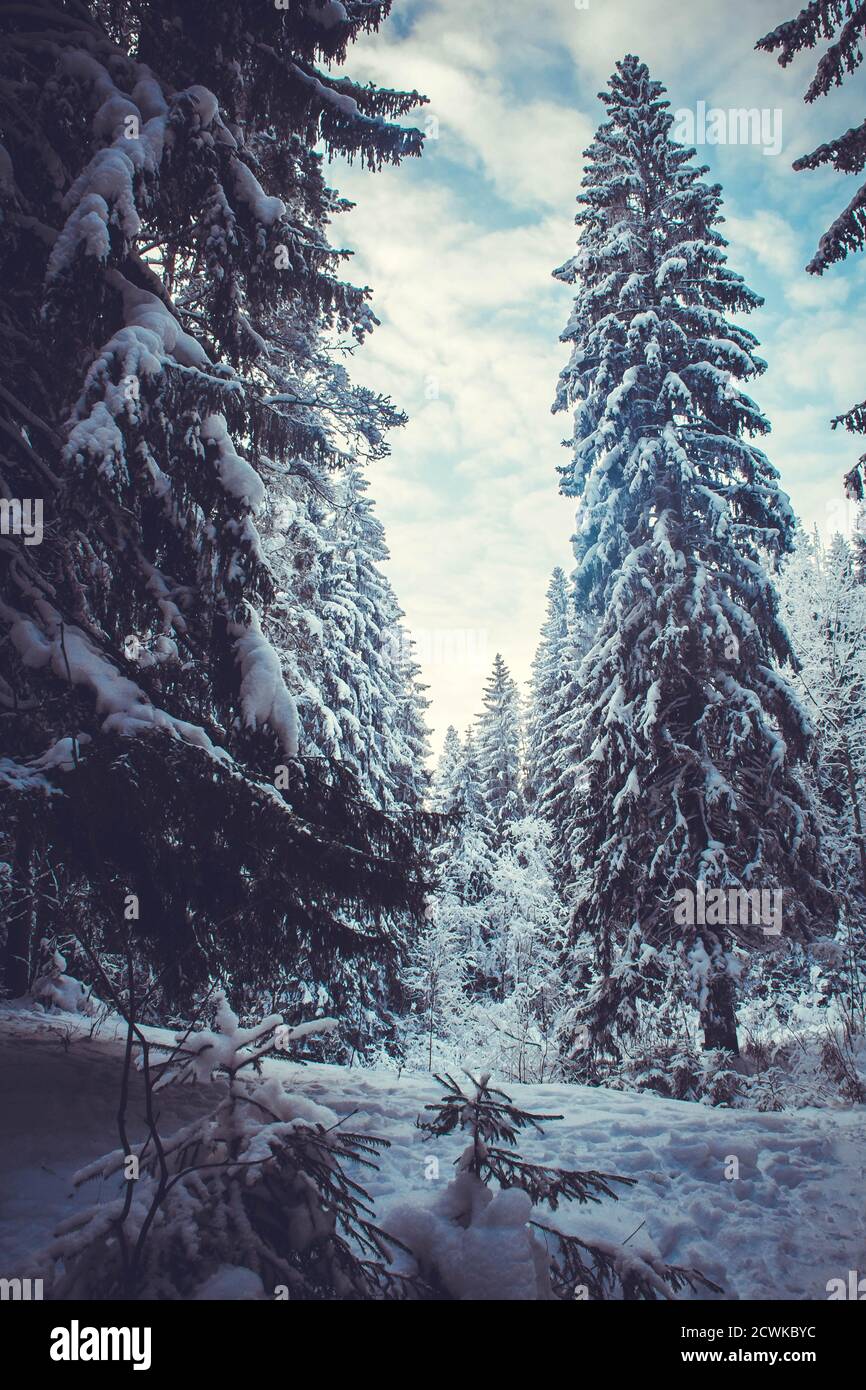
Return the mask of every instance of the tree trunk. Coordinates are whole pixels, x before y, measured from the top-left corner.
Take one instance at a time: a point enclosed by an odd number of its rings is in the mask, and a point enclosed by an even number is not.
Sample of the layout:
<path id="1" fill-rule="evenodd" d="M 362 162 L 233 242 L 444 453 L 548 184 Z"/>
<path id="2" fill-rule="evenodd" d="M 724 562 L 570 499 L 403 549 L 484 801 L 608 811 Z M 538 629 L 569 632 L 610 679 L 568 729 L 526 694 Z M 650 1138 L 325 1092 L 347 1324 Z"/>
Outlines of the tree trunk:
<path id="1" fill-rule="evenodd" d="M 708 1051 L 721 1049 L 729 1052 L 734 1056 L 739 1056 L 739 1050 L 735 1018 L 732 1009 L 729 1016 L 720 1016 L 709 1008 L 701 1015 L 701 1025 L 704 1033 L 703 1050 Z"/>
<path id="2" fill-rule="evenodd" d="M 701 1013 L 701 1026 L 704 1034 L 703 1049 L 707 1051 L 720 1049 L 729 1052 L 734 1056 L 739 1056 L 735 1006 L 735 989 L 734 982 L 726 971 L 711 972 L 707 985 L 708 993 L 706 1003 Z"/>
<path id="3" fill-rule="evenodd" d="M 30 958 L 32 943 L 34 915 L 33 876 L 32 864 L 33 848 L 32 832 L 29 827 L 21 826 L 17 834 L 13 863 L 13 876 L 16 891 L 20 894 L 20 899 L 7 925 L 6 941 L 3 954 L 3 984 L 6 991 L 13 999 L 26 994 L 30 981 Z"/>

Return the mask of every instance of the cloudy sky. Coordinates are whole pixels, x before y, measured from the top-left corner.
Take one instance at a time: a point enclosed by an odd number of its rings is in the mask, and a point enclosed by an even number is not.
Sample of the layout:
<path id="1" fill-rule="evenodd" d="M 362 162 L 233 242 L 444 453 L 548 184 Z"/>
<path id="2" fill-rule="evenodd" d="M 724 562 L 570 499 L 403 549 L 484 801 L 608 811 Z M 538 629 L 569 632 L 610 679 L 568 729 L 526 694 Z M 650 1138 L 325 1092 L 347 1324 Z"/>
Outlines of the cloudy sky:
<path id="1" fill-rule="evenodd" d="M 372 287 L 380 326 L 354 363 L 355 378 L 390 394 L 411 418 L 392 438 L 392 457 L 373 471 L 372 490 L 392 549 L 391 576 L 418 644 L 438 747 L 449 722 L 463 729 L 479 709 L 481 686 L 497 650 L 521 682 L 528 677 L 551 569 L 570 566 L 574 503 L 558 496 L 556 468 L 570 421 L 549 411 L 566 350 L 557 339 L 569 313 L 572 292 L 550 275 L 574 250 L 574 206 L 585 147 L 605 113 L 597 97 L 619 57 L 634 51 L 667 88 L 673 109 L 755 107 L 781 119 L 781 152 L 767 156 L 760 144 L 704 145 L 697 153 L 724 188 L 729 259 L 767 302 L 749 321 L 770 367 L 753 392 L 774 425 L 766 445 L 803 520 L 827 530 L 843 529 L 848 519 L 840 477 L 859 452 L 856 438 L 829 431 L 829 418 L 862 399 L 866 258 L 855 258 L 817 280 L 803 272 L 820 235 L 858 182 L 827 172 L 794 174 L 791 161 L 862 119 L 862 78 L 808 108 L 801 99 L 815 66 L 814 53 L 783 71 L 769 55 L 754 53 L 754 41 L 799 9 L 798 0 L 399 0 L 379 35 L 363 38 L 351 50 L 345 70 L 358 80 L 424 92 L 431 100 L 415 122 L 431 132 L 423 159 L 374 175 L 339 162 L 331 179 L 356 205 L 334 232 L 355 254 L 353 278 Z"/>

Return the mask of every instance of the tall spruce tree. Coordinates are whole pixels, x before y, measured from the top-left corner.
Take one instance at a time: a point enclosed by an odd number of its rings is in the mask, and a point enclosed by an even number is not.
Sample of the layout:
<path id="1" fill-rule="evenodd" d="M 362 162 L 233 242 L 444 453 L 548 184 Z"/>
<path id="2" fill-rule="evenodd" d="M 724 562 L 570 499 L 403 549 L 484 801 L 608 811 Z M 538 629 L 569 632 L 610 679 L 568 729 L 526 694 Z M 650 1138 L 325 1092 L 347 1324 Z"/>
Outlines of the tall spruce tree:
<path id="1" fill-rule="evenodd" d="M 551 713 L 563 683 L 567 678 L 567 652 L 570 629 L 570 616 L 574 606 L 563 569 L 557 567 L 553 572 L 548 588 L 546 614 L 532 668 L 526 728 L 525 786 L 527 803 L 535 808 L 553 780 L 553 768 L 557 754 L 555 731 L 551 726 Z"/>
<path id="2" fill-rule="evenodd" d="M 793 19 L 785 22 L 758 41 L 756 48 L 776 54 L 778 63 L 784 68 L 805 50 L 811 50 L 824 40 L 830 40 L 804 97 L 809 104 L 838 87 L 862 65 L 866 38 L 866 3 L 862 0 L 811 0 Z M 813 275 L 822 275 L 827 268 L 866 246 L 866 185 L 865 181 L 821 238 L 815 254 L 806 269 Z M 842 174 L 861 174 L 866 166 L 866 118 L 862 122 L 795 161 L 793 168 L 799 171 L 830 166 Z M 847 494 L 861 503 L 861 517 L 866 511 L 866 453 L 845 477 Z M 832 421 L 833 429 L 841 425 L 853 433 L 866 434 L 866 400 Z M 866 543 L 861 535 L 858 539 L 859 560 L 862 567 Z"/>
<path id="3" fill-rule="evenodd" d="M 411 645 L 401 622 L 403 615 L 390 584 L 379 566 L 389 558 L 383 528 L 367 495 L 368 483 L 358 464 L 351 464 L 335 489 L 335 504 L 329 526 L 330 551 L 327 580 L 322 591 L 321 651 L 330 716 L 337 726 L 335 753 L 348 763 L 375 804 L 394 816 L 420 809 L 425 790 L 426 727 L 423 722 L 423 698 L 417 686 L 418 669 L 411 657 Z"/>
<path id="4" fill-rule="evenodd" d="M 575 934 L 587 929 L 595 941 L 599 978 L 583 1013 L 593 1050 L 613 1050 L 638 1022 L 640 1002 L 676 987 L 699 1008 L 706 1048 L 737 1049 L 735 941 L 748 950 L 768 944 L 760 926 L 735 922 L 677 923 L 672 898 L 677 890 L 783 888 L 785 933 L 801 936 L 833 914 L 833 899 L 822 883 L 815 815 L 795 769 L 809 749 L 810 721 L 776 665 L 792 655 L 764 561 L 790 549 L 795 520 L 774 468 L 750 439 L 770 426 L 739 383 L 763 372 L 754 337 L 727 316 L 754 309 L 762 301 L 725 263 L 725 242 L 719 232 L 721 189 L 705 183 L 692 151 L 674 144 L 665 92 L 636 56 L 620 61 L 602 98 L 608 113 L 588 151 L 578 204 L 579 250 L 555 275 L 580 287 L 563 340 L 572 346 L 553 410 L 575 409 L 571 461 L 561 469 L 563 493 L 581 498 L 576 544 L 578 598 L 601 622 L 580 670 L 575 700 L 581 706 L 574 764 L 566 771 L 567 801 L 560 800 L 578 880 L 573 918 Z"/>
<path id="5" fill-rule="evenodd" d="M 791 676 L 816 725 L 817 749 L 814 772 L 826 844 L 832 848 L 834 880 L 851 900 L 866 901 L 866 589 L 857 576 L 852 547 L 838 534 L 826 547 L 815 534 L 811 539 L 801 535 L 795 552 L 784 568 L 781 586 L 782 612 L 798 656 L 798 668 Z M 862 909 L 858 904 L 851 916 L 859 916 Z"/>
<path id="6" fill-rule="evenodd" d="M 461 905 L 477 909 L 490 891 L 494 861 L 494 846 L 496 831 L 484 793 L 473 732 L 467 730 L 450 793 L 437 804 L 447 816 L 433 857 L 437 866 L 440 889 L 451 893 Z M 437 784 L 442 786 L 454 747 L 444 747 L 437 774 Z M 477 925 L 469 934 L 477 945 L 479 932 Z"/>
<path id="7" fill-rule="evenodd" d="M 495 829 L 497 844 L 501 842 L 508 825 L 521 817 L 524 811 L 521 777 L 522 737 L 522 713 L 519 691 L 501 654 L 497 653 L 483 693 L 483 711 L 477 719 L 477 756 L 484 796 Z"/>
<path id="8" fill-rule="evenodd" d="M 353 455 L 381 454 L 385 430 L 400 419 L 387 401 L 353 387 L 335 351 L 362 341 L 375 322 L 365 290 L 344 281 L 327 225 L 345 205 L 323 178 L 323 158 L 346 154 L 373 169 L 420 152 L 422 136 L 397 122 L 420 98 L 357 84 L 331 71 L 360 31 L 378 29 L 391 2 L 298 0 L 281 7 L 244 0 L 38 0 L 1 11 L 0 274 L 14 289 L 0 304 L 0 337 L 7 370 L 0 403 L 3 496 L 45 500 L 45 541 L 26 549 L 18 537 L 0 539 L 0 759 L 4 841 L 12 868 L 4 982 L 15 993 L 26 987 L 32 940 L 58 926 L 86 929 L 95 943 L 114 943 L 132 923 L 134 941 L 160 970 L 163 992 L 182 1003 L 214 974 L 236 985 L 269 979 L 277 961 L 301 992 L 352 1016 L 357 1001 L 378 1002 L 394 977 L 406 912 L 420 912 L 424 889 L 416 836 L 405 822 L 381 814 L 340 759 L 303 759 L 298 707 L 267 631 L 277 585 L 256 521 L 272 507 L 300 507 L 313 570 L 319 546 L 309 497 Z"/>
<path id="9" fill-rule="evenodd" d="M 534 813 L 543 817 L 550 825 L 552 859 L 559 889 L 565 893 L 573 878 L 568 831 L 568 802 L 578 743 L 578 732 L 582 708 L 577 676 L 580 665 L 591 644 L 596 624 L 585 610 L 577 607 L 573 586 L 567 583 L 561 570 L 555 570 L 549 589 L 547 615 L 533 664 L 526 746 L 526 776 L 527 798 Z"/>
<path id="10" fill-rule="evenodd" d="M 489 926 L 484 962 L 492 999 L 499 1003 L 505 1016 L 503 1031 L 513 1048 L 511 1074 L 523 1082 L 543 1079 L 545 1067 L 555 1065 L 553 1039 L 562 999 L 563 979 L 558 969 L 564 941 L 562 904 L 557 895 L 550 870 L 549 825 L 539 817 L 529 815 L 508 825 L 505 840 L 496 858 L 491 891 L 485 905 Z"/>
<path id="11" fill-rule="evenodd" d="M 429 791 L 430 775 L 428 768 L 430 729 L 425 715 L 432 702 L 426 693 L 429 687 L 422 679 L 421 667 L 416 657 L 415 643 L 409 631 L 401 624 L 396 629 L 395 643 L 392 651 L 397 687 L 396 706 L 393 724 L 395 743 L 391 759 L 391 776 L 396 804 L 412 813 L 420 809 Z"/>
<path id="12" fill-rule="evenodd" d="M 345 479 L 299 477 L 281 491 L 267 515 L 263 543 L 276 583 L 276 594 L 268 614 L 267 630 L 280 656 L 286 684 L 298 707 L 300 748 L 302 757 L 339 760 L 352 770 L 365 793 L 379 808 L 397 816 L 419 810 L 426 790 L 428 737 L 425 714 L 429 704 L 395 595 L 379 564 L 388 557 L 383 530 L 373 512 L 360 462 L 347 466 Z"/>
<path id="13" fill-rule="evenodd" d="M 457 729 L 451 724 L 446 731 L 441 751 L 432 780 L 430 799 L 434 810 L 440 813 L 449 814 L 455 810 L 463 765 L 463 750 Z"/>

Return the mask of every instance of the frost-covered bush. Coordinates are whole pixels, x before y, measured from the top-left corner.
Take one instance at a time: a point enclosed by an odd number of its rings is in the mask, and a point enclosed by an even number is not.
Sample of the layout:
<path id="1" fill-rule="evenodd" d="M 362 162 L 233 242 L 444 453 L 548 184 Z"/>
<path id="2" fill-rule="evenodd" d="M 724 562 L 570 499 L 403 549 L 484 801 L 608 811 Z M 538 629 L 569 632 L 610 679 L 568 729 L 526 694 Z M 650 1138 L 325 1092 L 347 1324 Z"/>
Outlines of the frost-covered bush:
<path id="1" fill-rule="evenodd" d="M 700 1101 L 706 1098 L 713 1054 L 706 1053 L 699 1044 L 699 1014 L 683 1001 L 671 998 L 658 1007 L 636 1000 L 634 1022 L 627 1038 L 620 1038 L 616 1047 L 594 1048 L 590 1028 L 581 1025 L 582 1012 L 580 1000 L 574 1009 L 570 1029 L 571 1036 L 564 1071 L 567 1080 L 624 1091 L 647 1092 L 670 1099 Z M 670 980 L 673 974 L 666 965 Z"/>
<path id="2" fill-rule="evenodd" d="M 602 1084 L 617 1090 L 648 1092 L 668 1098 L 684 1100 L 696 1100 L 701 1097 L 704 1073 L 700 1053 L 686 1040 L 678 1039 L 668 1040 L 658 1039 L 654 1046 L 645 1046 L 636 1051 L 634 1055 L 623 1059 L 608 1070 L 601 1069 Z"/>
<path id="3" fill-rule="evenodd" d="M 434 805 L 448 816 L 435 856 L 438 874 L 437 890 L 429 896 L 424 925 L 417 937 L 404 981 L 410 1008 L 401 1031 L 403 1061 L 410 1070 L 434 1072 L 462 1067 L 467 1058 L 500 1077 L 526 1084 L 547 1082 L 560 1076 L 560 1035 L 569 991 L 560 963 L 567 949 L 565 912 L 554 887 L 550 863 L 550 832 L 545 822 L 527 815 L 511 821 L 505 816 L 495 835 L 493 812 L 476 766 L 472 739 L 462 746 L 455 730 L 449 729 L 435 781 Z M 509 713 L 500 756 L 503 766 L 510 766 Z M 492 761 L 495 739 L 489 729 L 486 746 Z"/>
<path id="4" fill-rule="evenodd" d="M 575 1038 L 564 1061 L 566 1079 L 620 1090 L 644 1092 L 711 1105 L 766 1111 L 787 1111 L 812 1106 L 835 1106 L 860 1102 L 866 1094 L 866 1012 L 863 1005 L 864 986 L 863 951 L 858 930 L 843 923 L 833 937 L 820 938 L 805 948 L 794 942 L 766 951 L 751 963 L 741 956 L 743 999 L 737 1011 L 738 1053 L 701 1047 L 697 1011 L 671 996 L 657 1007 L 638 1002 L 635 1025 L 616 1050 L 593 1052 L 573 1026 Z M 574 1017 L 579 1021 L 582 1012 L 578 1000 Z"/>
<path id="5" fill-rule="evenodd" d="M 835 936 L 816 940 L 800 963 L 784 958 L 762 964 L 751 979 L 748 997 L 740 1013 L 741 1055 L 738 1065 L 740 1080 L 737 1105 L 760 1110 L 792 1110 L 810 1106 L 832 1107 L 861 1103 L 866 1097 L 866 1015 L 863 1004 L 864 982 L 862 934 L 857 925 L 841 924 Z"/>
<path id="6" fill-rule="evenodd" d="M 437 1072 L 460 1069 L 469 1057 L 479 1058 L 484 1068 L 510 1082 L 525 1084 L 545 1084 L 562 1078 L 557 1013 L 542 1021 L 535 1015 L 524 991 L 519 990 L 500 1000 L 452 992 L 443 969 L 437 1001 L 441 1009 L 440 1027 L 432 1026 L 430 1006 L 413 1009 L 403 1028 L 401 1055 L 389 1058 L 383 1051 L 374 1057 L 374 1063 L 412 1072 Z M 430 959 L 423 944 L 419 953 L 421 962 Z M 444 965 L 450 971 L 453 961 Z"/>
<path id="7" fill-rule="evenodd" d="M 431 1204 L 398 1207 L 390 1214 L 388 1226 L 411 1251 L 418 1271 L 439 1298 L 454 1300 L 498 1300 L 645 1299 L 666 1298 L 685 1285 L 720 1291 L 699 1272 L 667 1265 L 653 1253 L 595 1239 L 586 1241 L 558 1229 L 539 1209 L 545 1206 L 554 1212 L 562 1201 L 593 1202 L 618 1197 L 612 1184 L 631 1186 L 635 1180 L 597 1171 L 568 1170 L 532 1164 L 516 1151 L 519 1130 L 542 1131 L 540 1121 L 562 1118 L 556 1115 L 534 1115 L 515 1106 L 507 1094 L 491 1086 L 489 1074 L 482 1074 L 467 1094 L 451 1076 L 436 1076 L 446 1093 L 426 1109 L 434 1114 L 417 1125 L 431 1138 L 465 1130 L 470 1142 L 456 1162 L 457 1176 Z"/>
<path id="8" fill-rule="evenodd" d="M 34 980 L 31 991 L 33 999 L 45 1009 L 84 1014 L 90 1016 L 95 1015 L 101 1003 L 81 981 L 66 973 L 67 962 L 65 956 L 58 950 L 52 950 L 45 968 Z"/>
<path id="9" fill-rule="evenodd" d="M 223 996 L 219 996 L 213 1027 L 183 1037 L 164 1060 L 151 1063 L 146 1047 L 142 1059 L 147 1081 L 149 1133 L 144 1142 L 125 1146 L 87 1166 L 75 1176 L 76 1186 L 95 1178 L 121 1182 L 117 1195 L 65 1221 L 38 1263 L 48 1296 L 57 1299 L 174 1299 L 224 1297 L 226 1289 L 241 1289 L 241 1296 L 315 1300 L 400 1297 L 415 1290 L 412 1281 L 387 1272 L 392 1247 L 375 1222 L 365 1189 L 346 1172 L 349 1165 L 376 1166 L 371 1159 L 388 1141 L 343 1130 L 331 1111 L 293 1093 L 277 1076 L 262 1075 L 261 1060 L 277 1045 L 282 1051 L 307 1034 L 326 1032 L 336 1026 L 328 1018 L 288 1030 L 276 1014 L 245 1030 Z M 182 1082 L 216 1083 L 216 1106 L 167 1138 L 160 1138 L 153 1117 L 153 1093 Z"/>
<path id="10" fill-rule="evenodd" d="M 659 1040 L 636 1051 L 634 1055 L 597 1066 L 596 1083 L 613 1090 L 650 1093 L 665 1097 L 721 1107 L 766 1111 L 789 1111 L 813 1106 L 832 1107 L 866 1101 L 866 1036 L 832 1011 L 825 1011 L 821 1020 L 801 1029 L 785 1028 L 771 1034 L 752 1035 L 744 1029 L 745 1040 L 738 1058 L 721 1049 L 705 1052 L 683 1040 Z"/>
<path id="11" fill-rule="evenodd" d="M 862 1031 L 857 1032 L 847 1026 L 836 1028 L 827 1028 L 821 1043 L 821 1064 L 823 1072 L 837 1086 L 841 1096 L 852 1103 L 859 1104 L 866 1102 L 866 1039 Z"/>

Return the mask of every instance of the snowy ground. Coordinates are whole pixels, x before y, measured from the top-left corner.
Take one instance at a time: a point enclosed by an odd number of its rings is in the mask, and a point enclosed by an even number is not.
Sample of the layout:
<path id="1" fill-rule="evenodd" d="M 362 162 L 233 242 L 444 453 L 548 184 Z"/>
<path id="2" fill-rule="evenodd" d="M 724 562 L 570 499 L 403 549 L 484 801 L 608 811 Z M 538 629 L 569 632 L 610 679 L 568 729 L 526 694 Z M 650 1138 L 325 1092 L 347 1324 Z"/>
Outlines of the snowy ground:
<path id="1" fill-rule="evenodd" d="M 725 1298 L 826 1300 L 826 1281 L 866 1267 L 864 1176 L 866 1169 L 866 1109 L 801 1111 L 786 1115 L 714 1110 L 700 1105 L 579 1087 L 506 1087 L 528 1109 L 565 1114 L 525 1145 L 526 1156 L 561 1166 L 600 1169 L 639 1179 L 617 1203 L 561 1209 L 558 1217 L 565 1228 L 656 1249 L 671 1263 L 696 1266 L 725 1288 Z M 99 1197 L 95 1185 L 71 1197 L 71 1173 L 95 1157 L 118 1146 L 115 1118 L 121 1070 L 122 1040 L 112 1024 L 91 1038 L 89 1021 L 61 1014 L 49 1017 L 10 1006 L 0 1008 L 0 1275 L 13 1276 L 65 1215 Z M 393 1145 L 382 1157 L 380 1172 L 361 1178 L 372 1191 L 379 1218 L 387 1228 L 390 1205 L 429 1198 L 432 1184 L 448 1182 L 460 1141 L 425 1143 L 414 1125 L 417 1113 L 438 1091 L 432 1078 L 320 1065 L 274 1064 L 297 1089 L 342 1115 L 354 1111 L 351 1128 L 385 1136 Z M 164 1093 L 160 1128 L 165 1133 L 209 1103 L 207 1088 L 184 1088 Z M 439 1158 L 440 1177 L 429 1177 L 431 1155 Z M 739 1161 L 739 1178 L 727 1179 L 732 1156 Z M 133 1102 L 130 1117 L 142 1109 Z"/>

